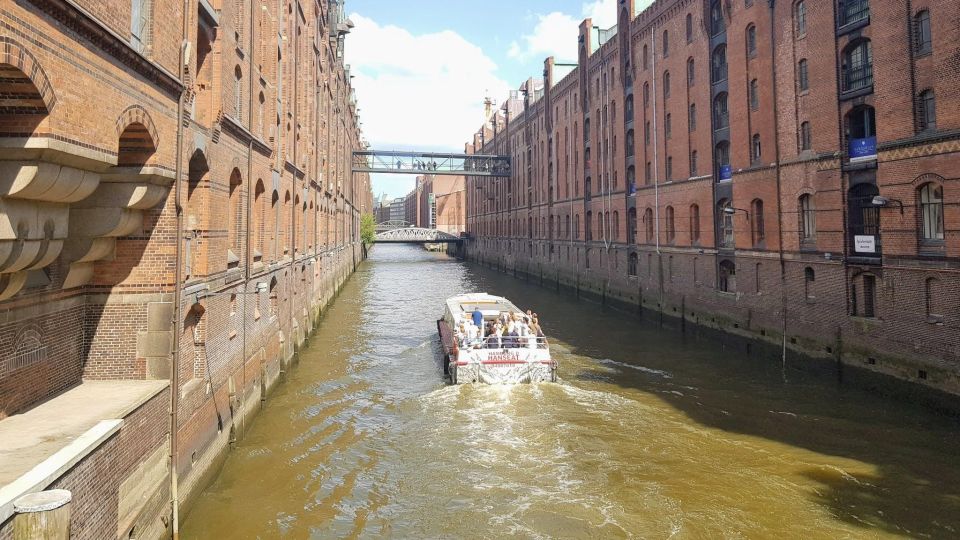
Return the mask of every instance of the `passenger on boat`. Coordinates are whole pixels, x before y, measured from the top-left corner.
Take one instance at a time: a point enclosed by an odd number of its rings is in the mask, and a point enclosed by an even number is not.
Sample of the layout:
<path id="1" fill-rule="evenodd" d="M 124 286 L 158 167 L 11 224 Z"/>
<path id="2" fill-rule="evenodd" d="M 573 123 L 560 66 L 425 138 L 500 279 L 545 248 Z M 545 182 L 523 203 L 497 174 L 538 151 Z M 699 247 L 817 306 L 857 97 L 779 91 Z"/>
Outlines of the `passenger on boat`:
<path id="1" fill-rule="evenodd" d="M 483 315 L 479 308 L 480 307 L 475 307 L 472 313 L 472 322 L 477 328 L 481 330 L 481 338 L 482 336 Z"/>

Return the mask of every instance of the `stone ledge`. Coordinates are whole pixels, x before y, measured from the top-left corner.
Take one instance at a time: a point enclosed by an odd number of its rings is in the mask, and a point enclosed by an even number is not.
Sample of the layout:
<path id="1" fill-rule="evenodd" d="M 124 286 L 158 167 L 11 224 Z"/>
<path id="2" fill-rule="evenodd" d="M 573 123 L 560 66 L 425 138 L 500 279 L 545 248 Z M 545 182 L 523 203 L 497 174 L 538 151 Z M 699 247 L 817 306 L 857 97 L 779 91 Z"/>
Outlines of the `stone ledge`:
<path id="1" fill-rule="evenodd" d="M 169 386 L 168 381 L 125 380 L 121 381 L 88 381 L 20 414 L 16 414 L 0 421 L 0 520 L 1 524 L 13 514 L 13 501 L 24 494 L 43 490 L 91 453 L 121 428 L 123 419 Z"/>

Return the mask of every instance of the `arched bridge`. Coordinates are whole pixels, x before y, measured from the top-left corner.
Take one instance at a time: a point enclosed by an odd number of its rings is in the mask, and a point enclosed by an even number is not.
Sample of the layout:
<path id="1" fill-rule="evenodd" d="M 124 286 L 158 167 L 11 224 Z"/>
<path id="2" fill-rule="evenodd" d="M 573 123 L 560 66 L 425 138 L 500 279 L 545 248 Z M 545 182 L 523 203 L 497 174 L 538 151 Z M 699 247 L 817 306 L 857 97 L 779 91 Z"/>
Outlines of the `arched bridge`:
<path id="1" fill-rule="evenodd" d="M 459 243 L 463 240 L 459 237 L 436 229 L 430 229 L 414 227 L 406 227 L 404 228 L 394 228 L 386 230 L 378 231 L 375 237 L 376 243 L 418 243 L 422 244 L 435 243 Z"/>

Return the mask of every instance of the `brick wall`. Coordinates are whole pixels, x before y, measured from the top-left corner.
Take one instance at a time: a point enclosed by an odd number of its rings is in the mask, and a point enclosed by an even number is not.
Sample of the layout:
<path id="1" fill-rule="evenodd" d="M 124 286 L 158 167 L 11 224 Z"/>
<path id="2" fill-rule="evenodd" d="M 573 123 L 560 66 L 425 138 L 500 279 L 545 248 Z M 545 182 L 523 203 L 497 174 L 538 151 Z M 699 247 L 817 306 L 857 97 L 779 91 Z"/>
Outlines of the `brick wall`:
<path id="1" fill-rule="evenodd" d="M 616 35 L 597 47 L 597 34 L 588 20 L 581 27 L 581 42 L 587 46 L 578 68 L 559 81 L 553 80 L 553 60 L 547 59 L 545 91 L 528 92 L 521 111 L 499 112 L 496 131 L 485 125 L 467 146 L 469 152 L 511 154 L 514 174 L 501 188 L 477 178 L 467 178 L 480 189 L 466 189 L 468 255 L 492 266 L 568 286 L 596 298 L 650 309 L 775 343 L 785 334 L 788 345 L 812 355 L 837 359 L 955 393 L 960 391 L 960 353 L 956 341 L 960 312 L 960 193 L 951 164 L 957 161 L 960 144 L 953 86 L 959 78 L 960 30 L 943 22 L 950 10 L 936 1 L 916 3 L 909 15 L 900 2 L 870 1 L 870 17 L 851 22 L 837 18 L 838 10 L 809 5 L 800 25 L 796 3 L 705 2 L 661 0 L 634 16 L 621 15 Z M 856 185 L 872 186 L 891 202 L 878 210 L 877 254 L 856 252 L 852 237 L 867 234 L 854 222 L 867 210 L 850 205 Z M 923 241 L 919 191 L 926 184 L 942 188 L 943 238 Z M 872 47 L 873 85 L 850 90 L 842 77 L 852 65 L 848 52 L 868 39 Z M 931 12 L 933 44 L 930 54 L 912 52 L 911 20 L 924 8 Z M 926 88 L 936 95 L 936 128 L 918 131 L 917 96 Z M 876 129 L 877 159 L 851 160 L 848 143 Z M 728 139 L 732 180 L 721 179 L 713 145 Z M 727 76 L 711 81 L 713 52 L 726 45 Z M 729 124 L 719 123 L 714 98 L 726 94 Z M 733 246 L 720 246 L 724 220 L 732 226 Z M 873 107 L 868 127 L 858 136 L 855 121 Z M 726 221 L 717 206 L 725 200 L 734 209 Z M 633 166 L 637 191 L 632 194 L 626 179 Z M 715 6 L 722 15 L 722 29 L 710 21 Z M 806 64 L 808 86 L 801 88 L 801 60 Z M 538 89 L 541 82 L 527 81 L 521 88 Z M 623 116 L 632 98 L 634 116 Z M 697 158 L 696 174 L 690 169 L 693 151 Z M 801 196 L 812 202 L 802 213 Z M 634 149 L 625 147 L 632 129 Z M 756 51 L 748 46 L 752 28 Z M 689 122 L 695 104 L 696 126 Z M 589 138 L 581 132 L 589 121 Z"/>

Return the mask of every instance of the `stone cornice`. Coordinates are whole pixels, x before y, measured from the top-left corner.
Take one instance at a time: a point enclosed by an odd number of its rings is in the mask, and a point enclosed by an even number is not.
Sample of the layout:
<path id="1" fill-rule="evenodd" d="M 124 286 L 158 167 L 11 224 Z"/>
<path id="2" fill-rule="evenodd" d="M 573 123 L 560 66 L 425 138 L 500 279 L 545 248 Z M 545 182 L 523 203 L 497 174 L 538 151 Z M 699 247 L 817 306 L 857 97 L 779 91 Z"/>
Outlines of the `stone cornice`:
<path id="1" fill-rule="evenodd" d="M 172 96 L 177 97 L 183 90 L 183 85 L 179 79 L 164 68 L 136 51 L 127 41 L 110 29 L 104 26 L 89 13 L 72 0 L 30 0 L 38 8 L 64 26 L 73 30 L 116 59 L 147 79 Z"/>

